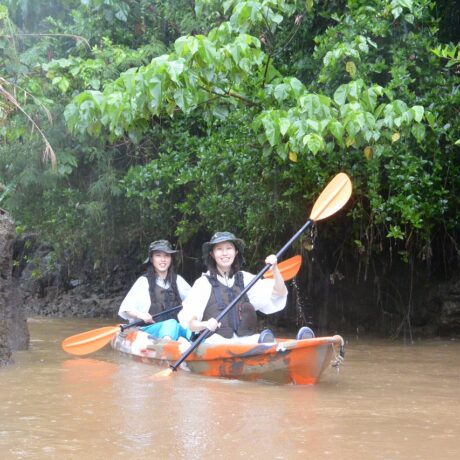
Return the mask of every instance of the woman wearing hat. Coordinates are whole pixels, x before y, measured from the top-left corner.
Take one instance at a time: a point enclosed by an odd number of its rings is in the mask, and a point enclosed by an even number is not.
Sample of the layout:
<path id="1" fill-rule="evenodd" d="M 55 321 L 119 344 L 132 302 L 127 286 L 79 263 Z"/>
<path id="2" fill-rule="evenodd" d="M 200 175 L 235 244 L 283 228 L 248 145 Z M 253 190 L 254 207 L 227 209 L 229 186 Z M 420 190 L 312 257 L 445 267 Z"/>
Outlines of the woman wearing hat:
<path id="1" fill-rule="evenodd" d="M 183 308 L 178 317 L 182 326 L 190 329 L 194 332 L 199 332 L 206 329 L 217 332 L 210 336 L 206 341 L 215 343 L 228 341 L 244 343 L 253 343 L 258 341 L 267 342 L 276 341 L 271 330 L 265 330 L 261 334 L 257 334 L 257 320 L 256 311 L 260 311 L 266 314 L 274 313 L 281 310 L 285 307 L 288 292 L 277 266 L 277 260 L 275 255 L 271 255 L 266 258 L 265 262 L 272 265 L 274 279 L 260 279 L 254 285 L 222 319 L 220 323 L 215 319 L 219 314 L 251 281 L 255 276 L 245 271 L 240 270 L 243 263 L 244 242 L 229 232 L 217 232 L 212 236 L 211 240 L 203 245 L 203 259 L 209 270 L 196 280 L 187 298 L 183 303 Z"/>
<path id="2" fill-rule="evenodd" d="M 176 274 L 174 270 L 173 256 L 180 251 L 172 249 L 170 242 L 166 240 L 159 240 L 151 243 L 149 247 L 148 256 L 144 263 L 149 263 L 146 273 L 137 279 L 124 299 L 119 309 L 118 315 L 127 320 L 132 321 L 141 319 L 146 323 L 153 323 L 143 329 L 155 338 L 170 338 L 176 341 L 180 336 L 190 339 L 191 331 L 182 328 L 175 319 L 170 319 L 156 323 L 152 320 L 152 315 L 165 311 L 180 305 L 187 296 L 190 290 L 190 286 L 181 276 Z M 166 313 L 164 319 L 169 318 Z"/>

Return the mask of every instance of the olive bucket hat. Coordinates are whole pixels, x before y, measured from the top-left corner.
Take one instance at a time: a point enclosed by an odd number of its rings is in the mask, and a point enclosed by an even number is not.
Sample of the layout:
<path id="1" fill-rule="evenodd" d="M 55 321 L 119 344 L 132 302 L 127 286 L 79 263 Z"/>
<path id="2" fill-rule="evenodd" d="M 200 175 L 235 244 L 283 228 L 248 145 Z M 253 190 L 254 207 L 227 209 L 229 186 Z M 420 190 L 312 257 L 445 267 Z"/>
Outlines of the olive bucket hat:
<path id="1" fill-rule="evenodd" d="M 214 245 L 224 242 L 228 241 L 232 242 L 235 246 L 238 252 L 238 256 L 243 264 L 245 259 L 243 258 L 245 243 L 244 245 L 244 241 L 236 237 L 233 233 L 229 232 L 217 232 L 212 236 L 210 241 L 203 244 L 202 249 L 202 253 L 204 264 L 208 265 L 210 254 Z"/>
<path id="2" fill-rule="evenodd" d="M 180 252 L 177 250 L 172 249 L 171 243 L 169 241 L 165 240 L 158 240 L 151 243 L 150 244 L 148 250 L 148 256 L 146 260 L 145 259 L 144 264 L 149 263 L 151 255 L 155 252 L 164 252 L 168 254 L 174 254 Z"/>

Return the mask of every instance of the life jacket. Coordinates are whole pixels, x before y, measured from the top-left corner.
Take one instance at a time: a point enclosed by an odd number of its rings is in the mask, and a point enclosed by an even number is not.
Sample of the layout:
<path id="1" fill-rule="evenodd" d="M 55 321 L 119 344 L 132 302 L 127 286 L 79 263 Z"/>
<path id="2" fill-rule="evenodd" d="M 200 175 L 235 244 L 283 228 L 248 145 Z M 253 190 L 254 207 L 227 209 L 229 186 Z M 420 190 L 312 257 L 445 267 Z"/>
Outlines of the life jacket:
<path id="1" fill-rule="evenodd" d="M 149 284 L 149 291 L 151 304 L 149 310 L 149 314 L 153 315 L 180 305 L 182 302 L 176 286 L 175 290 L 171 284 L 168 288 L 163 288 L 157 284 L 155 278 L 151 275 L 145 274 Z M 177 312 L 161 316 L 161 321 L 173 318 L 177 320 Z"/>
<path id="2" fill-rule="evenodd" d="M 257 317 L 255 309 L 248 298 L 246 293 L 229 312 L 220 320 L 221 326 L 216 332 L 226 338 L 231 338 L 235 332 L 239 337 L 251 335 L 257 333 Z M 205 275 L 212 286 L 212 291 L 206 307 L 204 311 L 202 320 L 205 321 L 211 318 L 215 318 L 241 293 L 244 288 L 243 273 L 239 271 L 235 276 L 235 281 L 233 287 L 226 286 L 219 281 L 215 275 Z"/>

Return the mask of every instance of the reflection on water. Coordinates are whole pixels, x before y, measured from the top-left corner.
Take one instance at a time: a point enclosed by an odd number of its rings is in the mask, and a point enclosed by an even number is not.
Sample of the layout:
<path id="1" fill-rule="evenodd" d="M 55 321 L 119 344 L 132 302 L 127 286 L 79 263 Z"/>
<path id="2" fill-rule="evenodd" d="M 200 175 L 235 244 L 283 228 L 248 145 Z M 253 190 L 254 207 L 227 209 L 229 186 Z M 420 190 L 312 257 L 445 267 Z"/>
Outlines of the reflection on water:
<path id="1" fill-rule="evenodd" d="M 206 378 L 180 371 L 163 380 L 155 381 L 149 379 L 159 368 L 132 361 L 106 347 L 86 357 L 72 357 L 61 350 L 60 343 L 67 336 L 106 325 L 99 320 L 30 319 L 31 351 L 15 353 L 15 365 L 0 370 L 0 450 L 2 459 L 38 459 L 42 458 L 100 460 L 107 458 L 158 459 L 229 459 L 233 458 L 320 459 L 336 458 L 347 459 L 459 459 L 460 413 L 459 401 L 460 366 L 458 341 L 427 341 L 408 346 L 394 342 L 372 341 L 351 341 L 347 347 L 346 361 L 338 377 L 333 370 L 327 371 L 321 383 L 314 387 L 282 386 Z"/>

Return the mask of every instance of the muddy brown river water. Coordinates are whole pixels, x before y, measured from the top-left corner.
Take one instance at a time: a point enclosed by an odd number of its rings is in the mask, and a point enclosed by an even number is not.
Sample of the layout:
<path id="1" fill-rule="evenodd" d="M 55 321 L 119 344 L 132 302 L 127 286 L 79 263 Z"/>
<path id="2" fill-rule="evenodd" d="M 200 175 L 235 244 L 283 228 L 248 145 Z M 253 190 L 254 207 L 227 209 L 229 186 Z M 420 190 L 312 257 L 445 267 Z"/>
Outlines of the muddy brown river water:
<path id="1" fill-rule="evenodd" d="M 33 318 L 28 321 L 31 337 L 30 351 L 14 353 L 15 365 L 0 369 L 0 459 L 72 459 L 99 460 L 115 458 L 144 459 L 347 459 L 460 459 L 460 340 L 428 340 L 408 345 L 401 342 L 346 337 L 346 358 L 338 375 L 333 369 L 328 369 L 317 386 L 274 385 L 205 378 L 180 371 L 167 379 L 155 381 L 150 378 L 159 368 L 132 361 L 106 347 L 85 358 L 72 357 L 61 350 L 60 343 L 67 336 L 113 323 L 91 320 Z"/>

